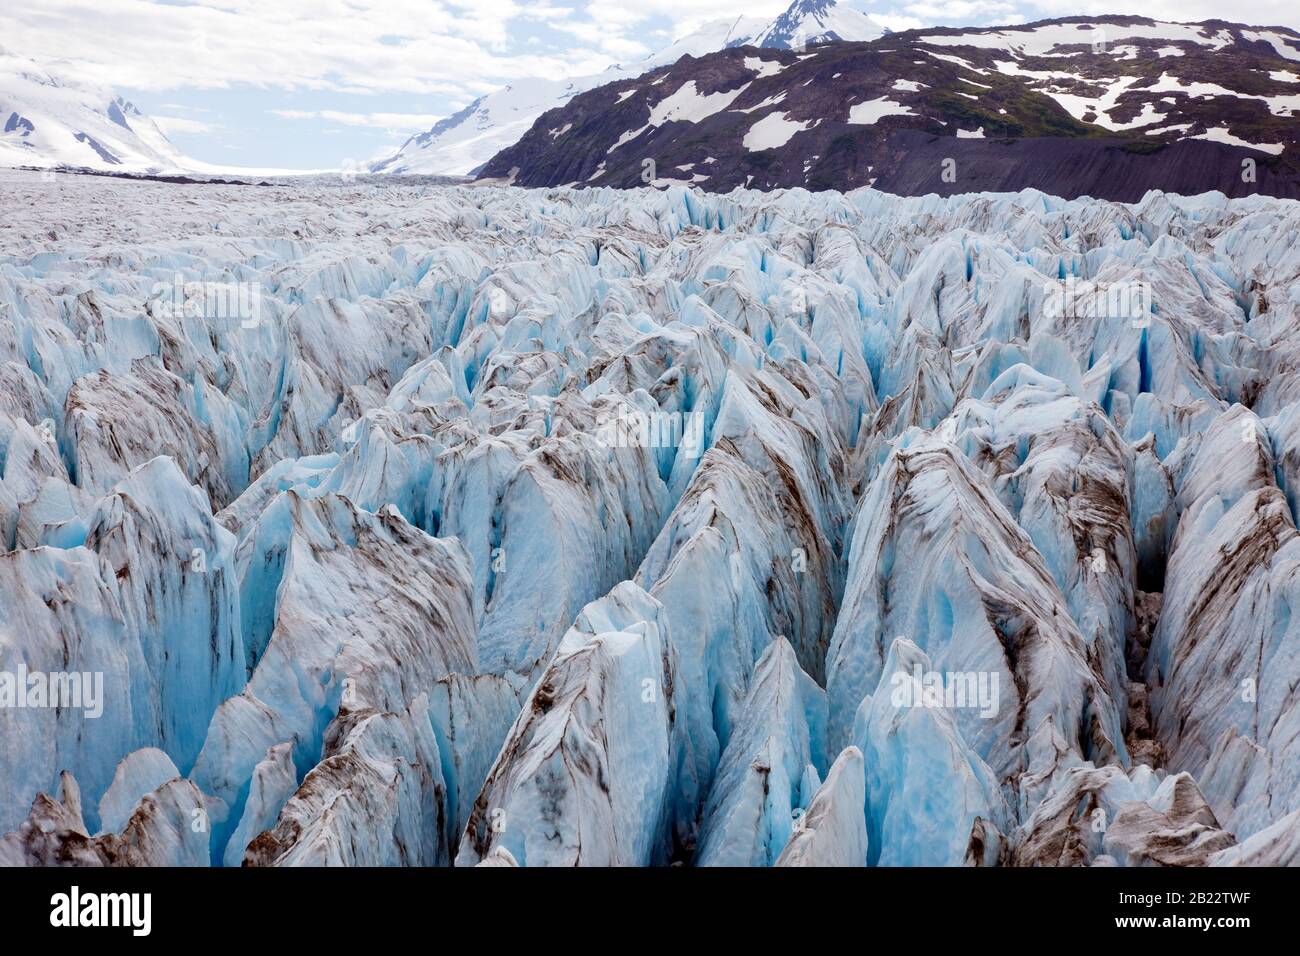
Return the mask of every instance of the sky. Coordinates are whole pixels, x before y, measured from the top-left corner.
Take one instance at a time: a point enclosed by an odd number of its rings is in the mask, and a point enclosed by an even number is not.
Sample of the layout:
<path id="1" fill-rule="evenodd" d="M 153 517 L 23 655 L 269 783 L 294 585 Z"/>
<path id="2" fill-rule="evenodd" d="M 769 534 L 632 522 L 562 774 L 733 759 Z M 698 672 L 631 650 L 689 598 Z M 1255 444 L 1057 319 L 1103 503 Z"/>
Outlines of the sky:
<path id="1" fill-rule="evenodd" d="M 483 93 L 536 76 L 559 78 L 594 74 L 615 63 L 632 64 L 708 21 L 739 16 L 778 16 L 790 0 L 268 0 L 40 0 L 5 4 L 0 11 L 0 37 L 7 49 L 59 66 L 57 71 L 112 87 L 155 119 L 181 151 L 205 162 L 230 166 L 335 169 L 381 156 Z M 1236 0 L 1227 11 L 1220 0 L 1146 0 L 1137 8 L 1108 0 L 921 0 L 917 2 L 840 1 L 871 15 L 888 28 L 1003 25 L 1074 14 L 1126 13 L 1182 21 L 1220 18 L 1259 25 L 1300 26 L 1300 5 L 1288 0 Z"/>

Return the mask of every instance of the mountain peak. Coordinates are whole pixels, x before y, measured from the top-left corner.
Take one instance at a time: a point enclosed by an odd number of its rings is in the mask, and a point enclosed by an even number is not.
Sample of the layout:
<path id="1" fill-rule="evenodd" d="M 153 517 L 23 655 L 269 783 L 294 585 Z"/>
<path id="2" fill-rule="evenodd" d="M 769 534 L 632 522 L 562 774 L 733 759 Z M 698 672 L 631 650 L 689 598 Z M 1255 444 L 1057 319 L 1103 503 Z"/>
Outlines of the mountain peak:
<path id="1" fill-rule="evenodd" d="M 790 7 L 753 41 L 752 45 L 769 48 L 800 49 L 808 45 L 836 41 L 861 41 L 875 39 L 885 32 L 883 26 L 865 14 L 851 8 L 838 5 L 835 0 L 794 0 Z"/>
<path id="2" fill-rule="evenodd" d="M 640 61 L 613 66 L 599 74 L 579 78 L 525 80 L 488 94 L 428 130 L 411 137 L 399 150 L 370 164 L 370 170 L 377 173 L 474 174 L 499 151 L 516 144 L 532 123 L 547 111 L 565 106 L 574 96 L 605 84 L 623 81 L 680 61 L 684 56 L 701 57 L 726 49 L 743 46 L 789 49 L 836 40 L 872 40 L 886 32 L 870 17 L 830 0 L 797 0 L 775 21 L 741 15 L 706 22 L 696 30 Z"/>
<path id="3" fill-rule="evenodd" d="M 0 51 L 0 102 L 4 102 L 4 114 L 0 119 L 0 166 L 69 167 L 124 172 L 154 172 L 187 168 L 189 162 L 170 143 L 163 132 L 132 103 L 110 90 L 63 73 L 59 63 L 40 62 L 12 51 Z"/>
<path id="4" fill-rule="evenodd" d="M 812 15 L 824 15 L 837 5 L 836 0 L 795 0 L 782 16 L 798 19 Z"/>

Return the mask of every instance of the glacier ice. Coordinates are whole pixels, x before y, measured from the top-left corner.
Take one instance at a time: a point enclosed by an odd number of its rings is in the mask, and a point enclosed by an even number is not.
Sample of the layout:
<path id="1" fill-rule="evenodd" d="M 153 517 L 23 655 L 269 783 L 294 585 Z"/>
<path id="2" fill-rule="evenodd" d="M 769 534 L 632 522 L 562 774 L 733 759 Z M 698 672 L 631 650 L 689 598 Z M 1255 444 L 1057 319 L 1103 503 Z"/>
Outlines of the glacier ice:
<path id="1" fill-rule="evenodd" d="M 827 708 L 825 693 L 798 665 L 793 649 L 783 637 L 771 642 L 756 666 L 751 689 L 738 716 L 735 730 L 721 760 L 704 815 L 696 864 L 704 866 L 769 866 L 775 863 L 794 831 L 797 810 L 811 803 L 825 770 Z"/>
<path id="2" fill-rule="evenodd" d="M 56 203 L 36 204 L 18 179 L 0 257 L 0 862 L 99 865 L 1248 865 L 1296 862 L 1300 825 L 1300 534 L 1300 267 L 1297 202 L 1152 193 L 1132 205 L 1025 193 L 902 198 L 876 193 L 629 191 L 385 185 L 191 186 L 63 178 Z M 176 283 L 226 289 L 236 312 L 176 309 Z M 1113 314 L 1094 293 L 1142 283 L 1142 310 Z M 98 699 L 46 707 L 74 673 Z"/>
<path id="3" fill-rule="evenodd" d="M 457 860 L 458 865 L 476 865 L 500 847 L 521 865 L 646 865 L 667 860 L 675 759 L 680 732 L 676 723 L 672 658 L 659 603 L 635 585 L 625 581 L 605 598 L 584 609 L 573 629 L 563 638 L 551 663 L 523 705 L 472 811 Z"/>
<path id="4" fill-rule="evenodd" d="M 867 782 L 866 816 L 871 865 L 950 866 L 965 863 L 975 830 L 981 832 L 979 859 L 983 863 L 985 847 L 996 857 L 1000 840 L 996 835 L 1007 827 L 1008 811 L 994 771 L 966 742 L 948 708 L 925 706 L 924 689 L 914 675 L 931 671 L 931 659 L 911 641 L 901 637 L 892 643 L 875 692 L 861 702 L 852 733 L 865 759 Z"/>
<path id="5" fill-rule="evenodd" d="M 829 769 L 826 779 L 813 795 L 805 812 L 797 818 L 794 831 L 774 865 L 782 867 L 860 867 L 865 865 L 868 855 L 868 837 L 864 814 L 865 798 L 865 776 L 862 752 L 851 745 L 839 755 Z"/>

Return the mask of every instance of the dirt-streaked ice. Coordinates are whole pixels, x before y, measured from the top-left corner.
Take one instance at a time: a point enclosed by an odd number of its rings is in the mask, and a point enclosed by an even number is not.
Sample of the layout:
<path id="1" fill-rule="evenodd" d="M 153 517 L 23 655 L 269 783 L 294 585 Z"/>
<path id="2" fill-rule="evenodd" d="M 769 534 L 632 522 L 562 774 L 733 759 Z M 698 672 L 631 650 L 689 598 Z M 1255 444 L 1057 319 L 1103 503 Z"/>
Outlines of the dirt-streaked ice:
<path id="1" fill-rule="evenodd" d="M 629 191 L 306 183 L 278 187 L 189 186 L 67 177 L 5 180 L 7 227 L 0 238 L 0 825 L 3 863 L 543 865 L 1240 864 L 1294 859 L 1300 806 L 1300 535 L 1300 254 L 1300 203 L 1152 193 L 1136 204 L 1061 200 L 1038 193 L 902 198 L 876 193 Z M 102 699 L 47 706 L 72 672 L 102 681 Z"/>

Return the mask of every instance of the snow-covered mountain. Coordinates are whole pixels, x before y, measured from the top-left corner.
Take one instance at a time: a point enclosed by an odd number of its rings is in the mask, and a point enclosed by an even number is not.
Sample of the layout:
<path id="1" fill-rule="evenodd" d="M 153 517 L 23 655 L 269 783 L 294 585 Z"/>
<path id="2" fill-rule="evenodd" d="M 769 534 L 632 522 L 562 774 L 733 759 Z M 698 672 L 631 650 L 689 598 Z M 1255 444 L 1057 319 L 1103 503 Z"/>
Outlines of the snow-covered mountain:
<path id="1" fill-rule="evenodd" d="M 67 176 L 55 191 L 14 176 L 0 253 L 0 865 L 162 865 L 1100 865 L 1300 865 L 1300 267 L 1300 202 L 1149 193 L 1133 205 L 1022 192 L 905 198 L 878 192 L 640 190 L 289 184 L 273 191 Z"/>
<path id="2" fill-rule="evenodd" d="M 599 74 L 560 80 L 534 78 L 520 81 L 478 99 L 425 132 L 410 137 L 394 154 L 372 162 L 369 168 L 373 173 L 471 174 L 499 152 L 520 140 L 541 114 L 561 106 L 582 92 L 624 79 L 632 79 L 652 69 L 677 62 L 684 55 L 696 57 L 744 44 L 786 49 L 796 45 L 824 42 L 832 39 L 865 40 L 880 36 L 884 29 L 864 14 L 836 5 L 835 0 L 798 0 L 775 21 L 743 16 L 712 21 L 643 60 L 611 68 Z"/>
<path id="3" fill-rule="evenodd" d="M 1219 22 L 1188 24 L 1109 16 L 1049 21 L 1006 28 L 911 30 L 872 41 L 829 43 L 800 54 L 784 50 L 723 50 L 589 90 L 541 117 L 524 137 L 486 164 L 482 176 L 523 185 L 642 186 L 650 160 L 656 183 L 690 182 L 708 190 L 804 186 L 816 190 L 869 185 L 905 194 L 1039 188 L 1059 195 L 1138 199 L 1149 187 L 1191 194 L 1215 188 L 1231 195 L 1300 196 L 1300 33 Z"/>
<path id="4" fill-rule="evenodd" d="M 866 14 L 838 4 L 835 0 L 796 0 L 783 14 L 747 41 L 748 45 L 779 49 L 800 49 L 813 45 L 836 41 L 863 41 L 875 39 L 886 32 L 882 25 Z"/>
<path id="5" fill-rule="evenodd" d="M 183 157 L 151 119 L 108 88 L 77 82 L 58 72 L 58 64 L 45 65 L 0 48 L 0 166 L 69 167 L 121 172 L 162 172 L 193 168 L 195 164 Z"/>

